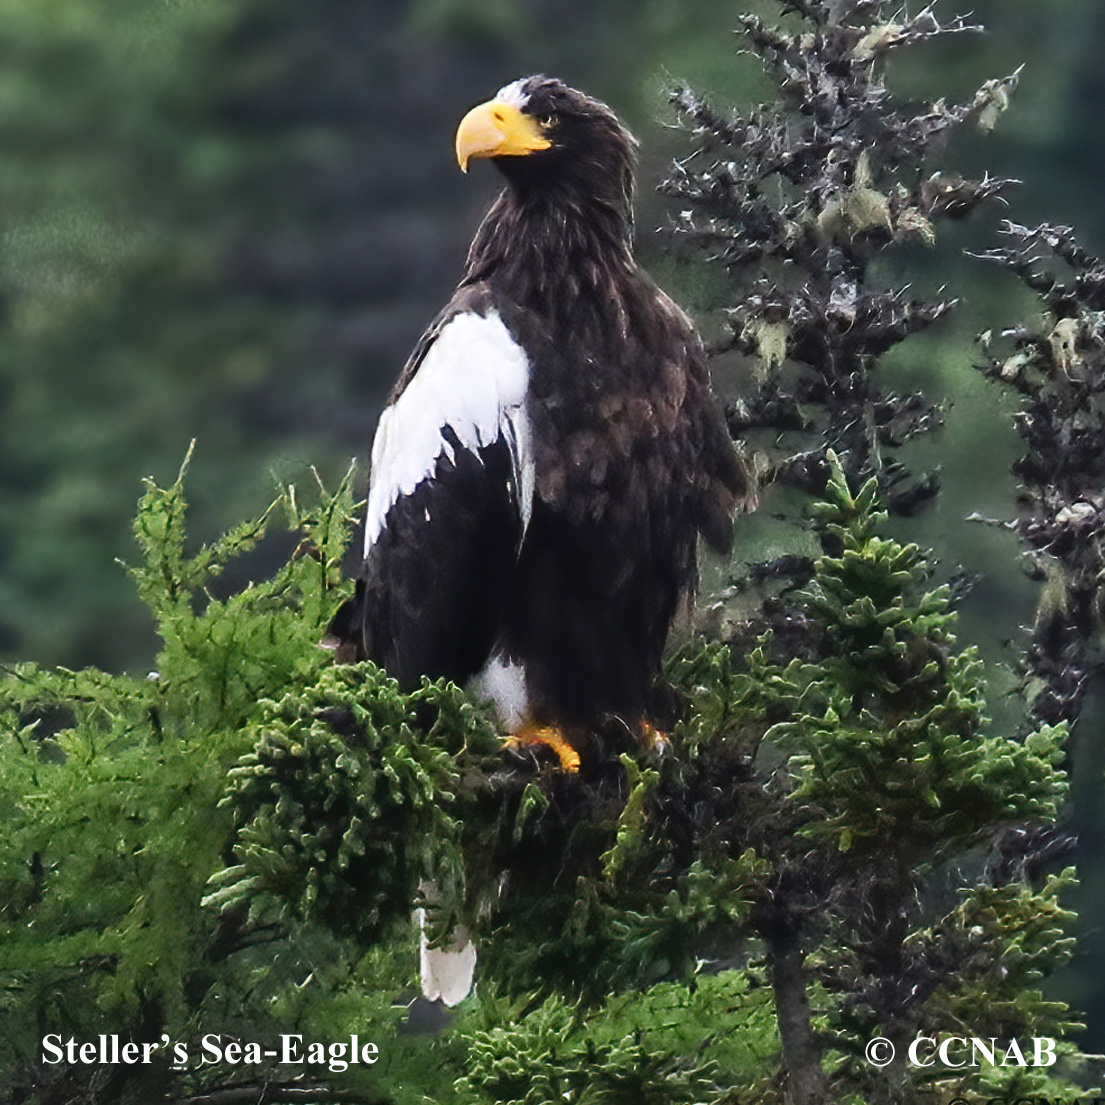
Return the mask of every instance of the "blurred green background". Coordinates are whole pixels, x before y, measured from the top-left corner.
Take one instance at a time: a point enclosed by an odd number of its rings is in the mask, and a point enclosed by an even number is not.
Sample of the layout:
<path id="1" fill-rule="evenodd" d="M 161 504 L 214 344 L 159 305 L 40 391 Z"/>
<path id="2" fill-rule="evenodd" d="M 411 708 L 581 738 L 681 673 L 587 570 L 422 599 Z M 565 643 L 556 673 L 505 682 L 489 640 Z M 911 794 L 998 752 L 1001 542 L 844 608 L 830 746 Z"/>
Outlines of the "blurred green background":
<path id="1" fill-rule="evenodd" d="M 143 476 L 171 477 L 192 437 L 199 439 L 192 483 L 194 532 L 206 537 L 267 501 L 274 478 L 300 478 L 310 462 L 331 477 L 364 454 L 383 397 L 416 338 L 456 282 L 468 239 L 496 181 L 487 164 L 463 178 L 452 160 L 452 133 L 460 113 L 519 73 L 554 72 L 615 104 L 644 141 L 639 223 L 642 254 L 663 281 L 691 307 L 707 308 L 718 292 L 702 272 L 660 256 L 656 229 L 666 214 L 653 189 L 683 140 L 665 127 L 664 86 L 685 79 L 723 103 L 771 96 L 755 59 L 738 55 L 731 29 L 739 12 L 773 5 L 685 0 L 0 0 L 0 655 L 70 665 L 139 668 L 150 663 L 156 642 L 115 558 L 131 555 L 128 524 Z M 947 150 L 947 165 L 1019 177 L 1010 215 L 1075 223 L 1092 249 L 1102 238 L 1100 111 L 1105 103 L 1105 6 L 1090 0 L 982 0 L 971 7 L 991 31 L 919 49 L 896 62 L 891 84 L 906 96 L 966 98 L 981 81 L 1026 64 L 1021 88 L 995 134 Z M 945 467 L 947 490 L 935 515 L 917 524 L 948 560 L 978 571 L 1016 551 L 1000 533 L 961 523 L 970 509 L 1008 513 L 1010 485 L 1004 475 L 1015 444 L 1002 399 L 969 369 L 969 338 L 1032 309 L 1013 281 L 961 256 L 963 247 L 988 244 L 997 216 L 901 261 L 901 277 L 964 297 L 967 305 L 953 324 L 904 345 L 893 369 L 956 396 L 944 436 L 917 449 Z M 1014 573 L 982 584 L 973 607 L 1001 606 L 999 637 L 1013 632 L 1010 603 L 1030 611 L 1031 595 Z"/>
<path id="2" fill-rule="evenodd" d="M 12 0 L 0 4 L 0 657 L 141 671 L 152 664 L 157 641 L 116 559 L 133 555 L 129 524 L 143 475 L 170 482 L 192 438 L 199 439 L 191 478 L 192 532 L 202 539 L 266 505 L 276 479 L 302 480 L 310 463 L 334 482 L 353 456 L 363 459 L 382 402 L 415 339 L 455 285 L 468 241 L 497 181 L 485 164 L 463 178 L 452 159 L 452 131 L 464 110 L 519 74 L 552 72 L 612 103 L 643 140 L 638 247 L 650 269 L 709 326 L 724 289 L 703 267 L 678 263 L 662 251 L 665 207 L 654 191 L 670 158 L 687 150 L 665 107 L 664 87 L 685 80 L 720 104 L 743 104 L 774 95 L 753 58 L 739 55 L 731 29 L 741 11 L 776 12 L 758 0 Z M 1105 5 L 1098 0 L 977 0 L 965 5 L 990 31 L 921 47 L 895 61 L 889 84 L 906 98 L 964 100 L 985 80 L 1025 66 L 1020 87 L 993 135 L 953 138 L 935 168 L 1018 177 L 1007 215 L 1019 222 L 1072 223 L 1090 250 L 1104 251 Z M 1017 450 L 1009 402 L 971 368 L 973 336 L 1034 317 L 1037 307 L 1013 279 L 963 255 L 994 244 L 1000 211 L 945 233 L 937 248 L 903 251 L 885 265 L 885 279 L 963 298 L 955 320 L 906 343 L 887 360 L 885 372 L 954 399 L 943 434 L 912 448 L 917 464 L 942 466 L 944 490 L 933 512 L 899 525 L 906 535 L 937 548 L 948 574 L 959 565 L 982 578 L 964 605 L 962 639 L 980 642 L 991 660 L 1014 657 L 1004 643 L 1031 617 L 1036 593 L 1020 569 L 1012 536 L 963 521 L 969 512 L 1010 517 L 1015 489 L 1007 468 Z M 1081 778 L 1089 809 L 1099 806 L 1101 754 L 1087 751 Z M 1070 994 L 1085 1007 L 1101 1000 L 1100 985 L 1072 977 Z M 1082 909 L 1101 894 L 1090 879 Z M 737 556 L 754 559 L 765 549 L 740 547 Z M 1080 728 L 1100 730 L 1096 714 Z"/>

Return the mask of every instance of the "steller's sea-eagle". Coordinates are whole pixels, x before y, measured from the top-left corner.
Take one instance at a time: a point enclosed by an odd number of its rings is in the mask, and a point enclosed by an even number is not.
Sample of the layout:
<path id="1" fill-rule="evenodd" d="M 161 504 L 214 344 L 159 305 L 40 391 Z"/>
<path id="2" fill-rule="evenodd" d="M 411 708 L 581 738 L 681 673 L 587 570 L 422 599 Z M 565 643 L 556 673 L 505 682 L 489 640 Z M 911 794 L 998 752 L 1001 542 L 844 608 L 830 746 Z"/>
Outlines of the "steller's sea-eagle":
<path id="1" fill-rule="evenodd" d="M 680 605 L 695 588 L 697 537 L 722 551 L 730 544 L 732 512 L 748 489 L 688 318 L 636 265 L 631 242 L 636 141 L 608 107 L 555 79 L 535 75 L 510 84 L 464 117 L 455 136 L 460 168 L 477 158 L 491 158 L 507 181 L 476 233 L 457 292 L 418 342 L 390 397 L 373 442 L 363 564 L 354 596 L 334 618 L 330 637 L 346 657 L 369 657 L 410 689 L 423 675 L 474 686 L 493 700 L 514 740 L 547 743 L 569 769 L 579 763 L 572 736 L 612 714 L 643 735 L 651 732 L 650 706 L 666 640 Z"/>

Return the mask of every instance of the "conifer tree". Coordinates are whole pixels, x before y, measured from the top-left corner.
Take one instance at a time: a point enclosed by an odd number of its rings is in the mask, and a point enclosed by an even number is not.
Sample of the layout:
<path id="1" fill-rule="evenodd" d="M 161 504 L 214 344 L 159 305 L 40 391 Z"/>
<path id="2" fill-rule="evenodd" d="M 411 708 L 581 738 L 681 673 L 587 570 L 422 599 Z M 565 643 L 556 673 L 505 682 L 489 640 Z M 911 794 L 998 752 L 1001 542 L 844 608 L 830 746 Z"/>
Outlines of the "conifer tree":
<path id="1" fill-rule="evenodd" d="M 930 588 L 921 552 L 880 536 L 874 479 L 853 497 L 837 464 L 818 514 L 840 554 L 819 558 L 812 581 L 793 601 L 805 648 L 784 658 L 769 632 L 746 664 L 721 643 L 689 642 L 669 668 L 684 703 L 663 755 L 644 748 L 612 721 L 576 776 L 502 749 L 491 717 L 455 688 L 428 683 L 408 697 L 371 665 L 333 666 L 314 645 L 332 607 L 350 501 L 347 485 L 305 511 L 289 489 L 282 503 L 303 539 L 277 576 L 224 600 L 207 593 L 233 556 L 250 550 L 268 523 L 251 521 L 192 557 L 184 553 L 183 484 L 146 490 L 135 527 L 145 558 L 132 572 L 165 640 L 155 679 L 13 668 L 1 685 L 4 902 L 0 982 L 6 1101 L 229 1101 L 264 1093 L 269 1101 L 615 1102 L 914 1101 L 923 1089 L 959 1093 L 996 1075 L 870 1069 L 861 1050 L 876 1031 L 898 1042 L 969 1022 L 983 1036 L 1063 1035 L 1070 1018 L 1034 986 L 1069 953 L 1068 915 L 1056 901 L 1071 872 L 1039 882 L 1000 850 L 1009 826 L 1049 826 L 1063 795 L 1061 729 L 1043 729 L 1022 742 L 983 732 L 979 662 L 954 648 L 946 589 Z M 424 1038 L 402 1031 L 417 971 L 412 907 L 426 878 L 438 885 L 431 930 L 438 936 L 464 920 L 481 948 L 478 990 L 446 1030 Z M 292 1066 L 262 1055 L 249 1067 L 202 1061 L 204 1039 L 275 1044 L 295 1033 L 328 1044 L 357 1034 L 380 1048 L 378 1064 Z M 97 1039 L 100 1034 L 185 1045 L 185 1063 L 165 1046 L 149 1066 L 53 1063 L 41 1040 Z M 1017 1087 L 1058 1093 L 1065 1082 L 1019 1067 Z M 953 861 L 989 854 L 979 878 L 956 880 Z"/>
<path id="2" fill-rule="evenodd" d="M 1018 516 L 1012 526 L 1023 541 L 1035 577 L 1044 584 L 1027 657 L 1035 715 L 1044 721 L 1076 720 L 1089 683 L 1105 671 L 1100 639 L 1105 620 L 1105 493 L 1105 413 L 1101 398 L 1105 390 L 1105 264 L 1080 246 L 1071 228 L 1051 225 L 1028 228 L 1007 222 L 1005 229 L 1009 244 L 985 254 L 986 258 L 1013 271 L 1044 301 L 1043 323 L 1011 327 L 1004 336 L 1013 347 L 1000 355 L 989 334 L 983 336 L 984 362 L 980 367 L 989 376 L 1021 396 L 1023 407 L 1016 424 L 1025 449 L 1013 468 L 1020 482 Z"/>
<path id="3" fill-rule="evenodd" d="M 918 393 L 899 395 L 889 389 L 878 371 L 878 359 L 892 347 L 947 315 L 954 300 L 924 301 L 911 296 L 909 286 L 884 288 L 872 271 L 876 261 L 907 242 L 933 243 L 939 221 L 962 218 L 1002 194 L 1009 182 L 999 178 L 967 179 L 932 164 L 932 151 L 948 133 L 969 123 L 992 129 L 1018 80 L 1017 74 L 989 81 L 965 104 L 901 102 L 884 85 L 884 67 L 896 52 L 937 38 L 981 31 L 960 18 L 941 24 L 931 5 L 912 19 L 884 0 L 778 0 L 781 13 L 795 18 L 784 30 L 751 15 L 739 18 L 739 33 L 779 88 L 779 100 L 749 112 L 727 113 L 688 87 L 672 94 L 680 126 L 690 135 L 691 155 L 679 159 L 663 188 L 682 211 L 673 228 L 677 239 L 726 273 L 731 291 L 721 349 L 734 348 L 754 359 L 758 384 L 730 412 L 732 431 L 766 448 L 764 466 L 774 480 L 809 491 L 825 486 L 824 450 L 836 449 L 853 482 L 875 475 L 892 511 L 909 515 L 921 509 L 937 490 L 935 473 L 911 474 L 895 456 L 900 446 L 942 422 L 941 403 Z"/>
<path id="4" fill-rule="evenodd" d="M 757 382 L 752 396 L 734 403 L 729 421 L 735 432 L 765 448 L 764 471 L 776 482 L 815 492 L 824 485 L 826 450 L 838 450 L 847 482 L 830 483 L 830 495 L 849 495 L 872 475 L 892 512 L 915 513 L 936 491 L 935 476 L 910 474 L 894 456 L 897 447 L 940 422 L 940 405 L 930 397 L 887 394 L 878 371 L 878 359 L 892 346 L 940 319 L 954 303 L 910 300 L 907 288 L 885 290 L 873 276 L 872 263 L 899 243 L 934 240 L 939 219 L 962 217 L 1000 194 L 1009 182 L 989 177 L 973 181 L 933 167 L 929 152 L 947 132 L 973 121 L 988 131 L 1006 106 L 1019 74 L 985 83 L 969 103 L 898 103 L 883 84 L 885 62 L 895 51 L 930 39 L 981 30 L 959 19 L 941 23 L 930 5 L 913 19 L 877 0 L 780 2 L 792 22 L 781 30 L 750 16 L 741 20 L 742 36 L 780 86 L 780 104 L 732 116 L 716 109 L 689 88 L 672 97 L 694 147 L 664 186 L 683 208 L 674 233 L 727 275 L 732 296 L 721 352 L 733 347 L 753 359 Z M 860 961 L 827 975 L 865 1011 L 867 1033 L 878 1024 L 898 1042 L 924 1021 L 925 994 L 967 983 L 946 958 L 944 979 L 911 929 L 909 901 L 940 866 L 914 863 L 934 845 L 914 845 L 878 786 L 866 797 L 901 837 L 901 848 L 872 862 L 870 883 L 854 902 L 856 931 L 833 938 L 839 950 L 862 931 Z M 792 1101 L 817 1101 L 827 1092 L 817 1032 L 813 1031 L 803 958 L 809 947 L 808 923 L 828 894 L 826 881 L 804 882 L 817 867 L 799 866 L 800 874 L 779 885 L 766 931 L 776 981 L 780 1029 Z M 878 780 L 885 770 L 808 717 L 788 719 L 780 734 L 810 734 L 799 794 L 820 777 L 839 800 L 846 780 Z M 750 650 L 767 627 L 775 642 L 753 654 L 810 658 L 820 634 L 805 605 L 783 592 L 732 631 L 734 648 Z M 1042 892 L 1040 866 L 1071 848 L 1069 838 L 1057 829 L 1038 826 L 993 835 L 991 874 L 999 883 L 1013 872 L 1031 894 Z M 935 664 L 949 596 L 934 590 L 929 611 L 917 610 L 920 637 L 898 657 L 895 676 Z M 843 533 L 838 522 L 820 530 L 821 570 L 805 598 L 827 614 L 840 586 L 820 576 L 841 552 Z M 808 560 L 787 557 L 752 568 L 752 581 L 781 576 L 804 580 L 812 570 Z M 909 1089 L 900 1065 L 869 1085 L 874 1100 L 894 1099 Z M 840 818 L 838 852 L 855 856 L 856 808 Z M 864 879 L 831 866 L 821 875 L 847 898 Z M 1030 739 L 1056 762 L 1063 732 L 1046 728 Z M 848 688 L 847 651 L 839 642 L 814 665 L 833 664 Z M 789 712 L 803 706 L 804 687 L 773 678 Z M 889 592 L 869 595 L 863 610 L 893 622 Z M 968 843 L 949 822 L 933 837 L 952 853 Z M 981 726 L 981 688 L 973 675 L 976 718 L 960 734 L 964 742 Z M 895 997 L 894 970 L 908 975 L 913 970 L 909 1002 Z M 1061 958 L 1065 945 L 1054 928 L 1040 944 Z M 940 678 L 963 679 L 970 663 L 961 656 Z M 922 799 L 941 809 L 946 803 L 916 779 Z M 915 551 L 902 553 L 904 572 L 922 569 Z M 827 967 L 816 953 L 813 972 L 824 986 Z M 842 715 L 829 697 L 825 715 L 837 726 Z M 864 617 L 855 609 L 847 621 L 861 628 Z M 1058 811 L 1054 800 L 1043 822 L 1052 823 Z M 924 753 L 921 763 L 949 765 Z M 901 699 L 890 680 L 881 689 Z M 1048 890 L 1053 897 L 1069 872 Z"/>
<path id="5" fill-rule="evenodd" d="M 289 486 L 266 515 L 239 526 L 192 556 L 185 552 L 185 467 L 172 488 L 148 484 L 134 527 L 144 557 L 130 572 L 163 638 L 156 671 L 147 678 L 13 666 L 0 683 L 0 798 L 6 812 L 0 838 L 0 1101 L 99 1103 L 244 1099 L 380 1102 L 397 1077 L 411 1100 L 445 1091 L 447 1081 L 411 1038 L 390 1038 L 403 1009 L 391 1005 L 418 969 L 408 910 L 423 876 L 447 881 L 457 850 L 456 770 L 496 741 L 486 718 L 454 688 L 428 686 L 405 698 L 381 672 L 335 667 L 316 643 L 335 606 L 353 509 L 349 480 L 308 507 Z M 328 1064 L 287 1065 L 263 1056 L 244 1065 L 204 1062 L 203 1040 L 257 1042 L 279 1051 L 281 1031 L 330 1044 L 358 1031 L 363 1042 L 390 1037 L 374 1079 L 333 1089 Z M 297 536 L 293 555 L 276 574 L 224 599 L 215 596 L 234 561 L 254 550 L 280 510 Z M 98 1040 L 101 1035 L 156 1045 L 149 1063 L 75 1063 L 43 1045 Z"/>
<path id="6" fill-rule="evenodd" d="M 981 371 L 1020 399 L 1015 424 L 1024 450 L 1012 466 L 1019 483 L 1015 517 L 1008 521 L 974 517 L 1017 533 L 1029 574 L 1040 584 L 1037 610 L 1019 658 L 1024 689 L 1035 719 L 1072 726 L 1073 800 L 1066 821 L 1080 836 L 1088 874 L 1084 901 L 1093 893 L 1100 819 L 1097 724 L 1101 706 L 1102 649 L 1105 512 L 1101 488 L 1105 422 L 1101 398 L 1105 382 L 1105 361 L 1102 356 L 1105 266 L 1081 245 L 1071 228 L 1047 224 L 1032 228 L 1006 223 L 1006 243 L 982 256 L 1015 273 L 1043 302 L 1038 319 L 1003 330 L 1000 339 L 983 334 Z M 1047 834 L 1022 846 L 1038 865 L 1065 847 L 1063 840 Z M 1084 926 L 1082 954 L 1092 963 L 1100 954 L 1100 940 L 1094 926 Z M 1094 988 L 1086 988 L 1087 1014 L 1100 1016 L 1101 998 Z"/>
<path id="7" fill-rule="evenodd" d="M 927 1086 L 905 1062 L 910 1040 L 952 1032 L 967 1009 L 973 1033 L 985 1037 L 1061 1036 L 1072 1028 L 1061 1007 L 1047 1001 L 1031 984 L 1041 968 L 1063 963 L 1071 947 L 1062 925 L 1072 917 L 1055 907 L 1057 892 L 1074 878 L 1070 870 L 1037 887 L 1022 869 L 991 863 L 976 881 L 954 885 L 953 865 L 974 850 L 1000 855 L 1012 823 L 1030 831 L 1055 823 L 1063 797 L 1063 729 L 1044 727 L 1021 742 L 985 732 L 982 667 L 974 650 L 955 651 L 948 587 L 925 588 L 930 570 L 920 549 L 880 537 L 874 477 L 854 497 L 832 453 L 832 474 L 818 514 L 840 553 L 819 558 L 812 583 L 794 599 L 806 641 L 798 657 L 766 637 L 753 657 L 752 671 L 768 717 L 782 709 L 784 718 L 767 732 L 788 755 L 781 824 L 792 827 L 766 844 L 777 857 L 777 883 L 759 917 L 773 970 L 784 1058 L 793 1087 L 791 1101 L 834 1100 L 858 1090 L 866 1102 L 913 1101 Z M 1003 961 L 1008 930 L 1038 929 L 1004 1000 L 990 985 L 994 963 Z M 876 1037 L 890 1039 L 897 1059 L 879 1072 L 855 1048 Z M 819 1037 L 838 1053 L 826 1074 Z M 811 1029 L 818 1005 L 830 1028 Z"/>

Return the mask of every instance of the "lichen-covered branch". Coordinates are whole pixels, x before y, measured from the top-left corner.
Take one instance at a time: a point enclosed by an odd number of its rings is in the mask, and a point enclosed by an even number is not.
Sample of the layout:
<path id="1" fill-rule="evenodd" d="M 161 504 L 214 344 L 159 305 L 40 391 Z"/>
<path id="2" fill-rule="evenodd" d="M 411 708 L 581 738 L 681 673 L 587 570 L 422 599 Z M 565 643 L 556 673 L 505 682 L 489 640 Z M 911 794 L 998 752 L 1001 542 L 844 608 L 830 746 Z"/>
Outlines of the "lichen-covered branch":
<path id="1" fill-rule="evenodd" d="M 1105 673 L 1102 633 L 1105 626 L 1105 317 L 1105 263 L 1084 250 L 1068 227 L 1045 224 L 1032 229 L 1009 222 L 1003 228 L 1009 244 L 984 254 L 984 258 L 1014 272 L 1042 298 L 1046 313 L 1042 325 L 1013 327 L 996 346 L 991 335 L 984 335 L 982 372 L 1023 397 L 1016 425 L 1025 449 L 1013 468 L 1021 483 L 1015 527 L 1024 545 L 1033 574 L 1043 585 L 1027 656 L 1036 716 L 1045 722 L 1075 721 L 1091 680 Z"/>
<path id="2" fill-rule="evenodd" d="M 931 6 L 909 19 L 888 2 L 805 0 L 779 6 L 804 21 L 797 30 L 780 30 L 751 15 L 740 19 L 739 32 L 779 87 L 779 103 L 736 114 L 721 110 L 687 87 L 673 92 L 672 102 L 691 143 L 691 154 L 677 162 L 661 189 L 679 205 L 671 226 L 676 241 L 725 269 L 732 283 L 732 306 L 725 312 L 723 349 L 736 349 L 755 365 L 756 392 L 733 413 L 732 428 L 771 455 L 762 466 L 772 478 L 815 492 L 825 485 L 826 465 L 810 461 L 832 447 L 839 454 L 854 485 L 875 474 L 892 510 L 910 515 L 923 507 L 937 491 L 935 474 L 910 474 L 893 456 L 900 445 L 942 423 L 942 405 L 922 395 L 888 395 L 877 373 L 879 358 L 906 338 L 939 322 L 954 307 L 954 299 L 920 300 L 903 287 L 886 289 L 871 278 L 872 262 L 903 242 L 934 242 L 938 221 L 965 217 L 981 205 L 999 199 L 1010 181 L 987 176 L 973 181 L 933 167 L 931 149 L 945 133 L 973 122 L 988 130 L 1006 105 L 1019 74 L 986 82 L 968 102 L 948 105 L 935 88 L 932 102 L 905 104 L 892 97 L 882 80 L 884 62 L 899 49 L 981 29 L 962 18 L 940 22 Z"/>

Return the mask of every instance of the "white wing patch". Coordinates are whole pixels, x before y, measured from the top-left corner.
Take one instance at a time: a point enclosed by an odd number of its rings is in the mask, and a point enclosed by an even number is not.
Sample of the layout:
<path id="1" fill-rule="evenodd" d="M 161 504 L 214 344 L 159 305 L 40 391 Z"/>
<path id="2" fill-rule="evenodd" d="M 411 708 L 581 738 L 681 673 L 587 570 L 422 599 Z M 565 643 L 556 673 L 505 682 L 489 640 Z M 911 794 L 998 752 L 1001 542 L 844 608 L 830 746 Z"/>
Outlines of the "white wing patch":
<path id="1" fill-rule="evenodd" d="M 443 438 L 444 427 L 450 427 L 463 447 L 474 452 L 502 437 L 510 448 L 523 528 L 529 523 L 534 485 L 534 468 L 526 403 L 529 377 L 528 360 L 496 312 L 483 316 L 470 312 L 455 316 L 440 330 L 412 379 L 396 401 L 382 413 L 373 443 L 365 538 L 365 556 L 383 529 L 387 513 L 400 497 L 411 494 L 418 485 L 433 475 L 438 460 L 444 455 L 453 460 L 453 446 Z"/>

